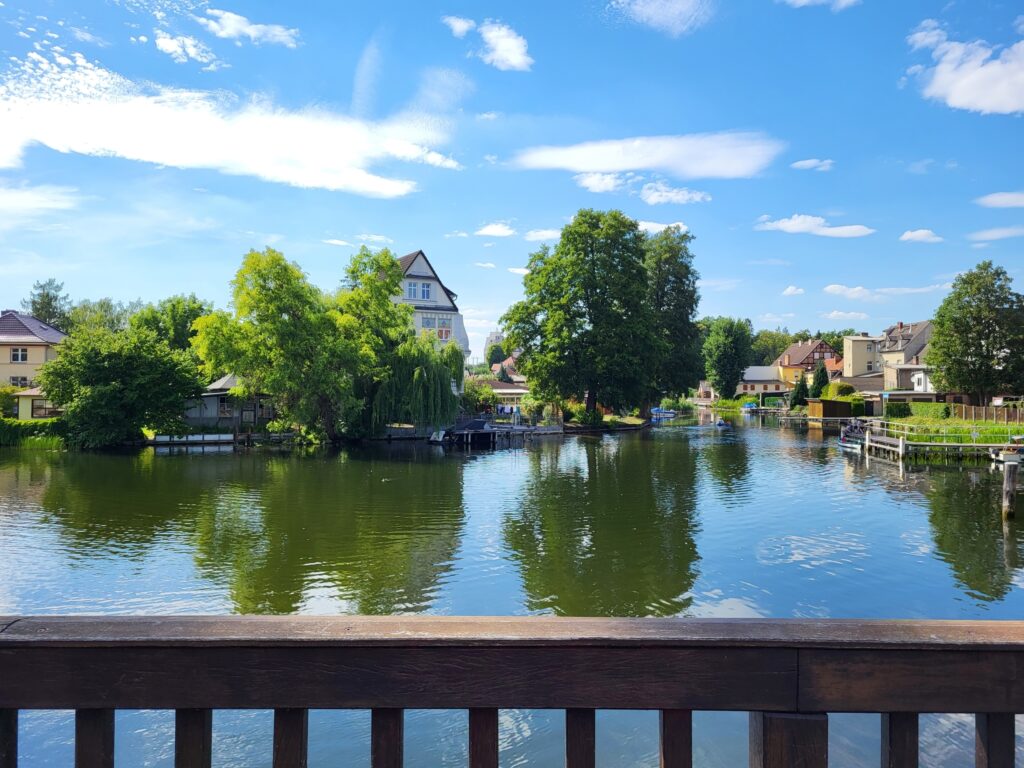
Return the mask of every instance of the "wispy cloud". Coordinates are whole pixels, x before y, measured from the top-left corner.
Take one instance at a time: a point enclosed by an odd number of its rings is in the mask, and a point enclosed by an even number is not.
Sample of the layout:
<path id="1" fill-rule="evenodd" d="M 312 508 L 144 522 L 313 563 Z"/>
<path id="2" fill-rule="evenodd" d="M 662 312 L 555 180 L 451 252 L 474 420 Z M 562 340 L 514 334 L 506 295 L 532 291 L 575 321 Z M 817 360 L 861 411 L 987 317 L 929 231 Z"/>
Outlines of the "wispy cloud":
<path id="1" fill-rule="evenodd" d="M 535 229 L 527 232 L 524 236 L 525 240 L 533 242 L 555 240 L 559 239 L 561 235 L 561 231 L 557 229 Z"/>
<path id="2" fill-rule="evenodd" d="M 168 55 L 177 63 L 185 63 L 191 60 L 208 65 L 207 69 L 218 69 L 218 61 L 216 55 L 206 45 L 195 38 L 187 35 L 173 36 L 160 29 L 154 30 L 156 49 Z"/>
<path id="3" fill-rule="evenodd" d="M 907 242 L 937 243 L 943 242 L 943 238 L 930 229 L 917 229 L 915 230 L 906 230 L 899 238 L 900 241 Z"/>
<path id="4" fill-rule="evenodd" d="M 759 321 L 767 323 L 781 323 L 796 317 L 795 313 L 770 313 L 765 313 L 759 316 Z"/>
<path id="5" fill-rule="evenodd" d="M 674 37 L 678 37 L 694 30 L 708 22 L 713 15 L 714 3 L 710 0 L 612 0 L 609 4 L 609 9 L 618 13 L 635 23 L 650 27 Z"/>
<path id="6" fill-rule="evenodd" d="M 455 230 L 444 235 L 445 239 L 456 238 L 465 238 L 469 236 L 467 232 L 460 230 Z"/>
<path id="7" fill-rule="evenodd" d="M 577 185 L 591 192 L 598 193 L 607 193 L 616 191 L 622 188 L 625 182 L 624 178 L 620 175 L 616 173 L 603 173 L 591 172 L 576 174 L 573 178 Z"/>
<path id="8" fill-rule="evenodd" d="M 803 160 L 793 162 L 790 167 L 799 170 L 811 170 L 821 172 L 826 172 L 831 170 L 835 162 L 831 159 L 824 159 L 810 158 Z"/>
<path id="9" fill-rule="evenodd" d="M 248 18 L 229 11 L 207 8 L 206 17 L 194 16 L 195 20 L 207 30 L 219 38 L 239 40 L 245 38 L 256 45 L 264 43 L 282 45 L 289 48 L 295 48 L 298 43 L 299 29 L 291 29 L 279 24 L 265 24 L 251 22 Z"/>
<path id="10" fill-rule="evenodd" d="M 972 233 L 968 235 L 968 239 L 974 241 L 995 241 L 1024 236 L 1024 226 L 1009 226 L 1004 227 L 988 229 Z"/>
<path id="11" fill-rule="evenodd" d="M 699 202 L 707 202 L 711 200 L 711 195 L 705 192 L 681 188 L 675 188 L 662 181 L 656 181 L 644 185 L 641 190 L 640 196 L 643 201 L 650 205 L 667 204 L 685 204 Z"/>
<path id="12" fill-rule="evenodd" d="M 323 243 L 334 246 L 343 247 L 354 247 L 354 244 L 340 239 L 331 238 L 322 240 Z"/>
<path id="13" fill-rule="evenodd" d="M 782 292 L 782 296 L 793 296 L 802 295 L 805 293 L 805 289 L 798 287 L 794 285 L 788 285 Z"/>
<path id="14" fill-rule="evenodd" d="M 783 2 L 790 7 L 801 8 L 815 6 L 829 6 L 833 12 L 838 12 L 860 4 L 861 0 L 776 0 L 776 2 Z"/>
<path id="15" fill-rule="evenodd" d="M 919 287 L 887 287 L 871 289 L 860 286 L 853 287 L 840 284 L 831 284 L 824 287 L 823 291 L 828 294 L 839 296 L 849 300 L 859 301 L 878 302 L 893 296 L 898 296 L 930 293 L 950 288 L 948 282 Z"/>
<path id="16" fill-rule="evenodd" d="M 974 202 L 979 205 L 992 208 L 1003 208 L 1024 207 L 1024 191 L 1017 192 L 1003 192 L 993 193 L 977 198 Z"/>
<path id="17" fill-rule="evenodd" d="M 870 316 L 865 313 L 856 311 L 846 311 L 834 310 L 827 313 L 824 313 L 820 316 L 825 319 L 834 320 L 866 320 Z"/>
<path id="18" fill-rule="evenodd" d="M 79 202 L 79 195 L 74 188 L 48 185 L 30 186 L 9 186 L 0 180 L 0 231 L 9 231 L 32 224 L 49 214 L 67 211 L 76 207 Z"/>
<path id="19" fill-rule="evenodd" d="M 529 269 L 516 267 L 508 267 L 508 272 L 518 275 L 525 275 L 529 274 Z"/>
<path id="20" fill-rule="evenodd" d="M 474 265 L 475 267 L 487 269 L 494 269 L 496 265 L 491 262 L 475 262 Z"/>
<path id="21" fill-rule="evenodd" d="M 89 31 L 79 27 L 70 27 L 71 34 L 76 40 L 96 45 L 100 47 L 109 47 L 109 42 Z"/>
<path id="22" fill-rule="evenodd" d="M 614 173 L 643 170 L 658 171 L 681 178 L 749 178 L 765 170 L 784 148 L 783 142 L 758 132 L 722 132 L 716 133 L 659 136 L 643 136 L 626 139 L 594 141 L 564 146 L 540 146 L 525 149 L 518 153 L 515 162 L 519 167 L 531 169 L 557 169 L 580 173 Z"/>
<path id="23" fill-rule="evenodd" d="M 670 227 L 677 227 L 684 233 L 688 231 L 688 226 L 680 221 L 669 223 L 661 223 L 642 220 L 638 222 L 638 228 L 642 231 L 648 234 L 657 234 Z"/>
<path id="24" fill-rule="evenodd" d="M 825 237 L 840 238 L 853 238 L 862 237 L 872 234 L 877 231 L 863 225 L 850 225 L 834 226 L 829 224 L 823 217 L 800 214 L 796 214 L 791 217 L 775 220 L 766 215 L 761 217 L 754 228 L 763 231 L 779 231 L 791 234 L 808 234 Z"/>
<path id="25" fill-rule="evenodd" d="M 722 292 L 734 290 L 741 284 L 741 280 L 737 278 L 702 278 L 698 280 L 698 286 L 705 290 L 718 292 Z"/>
<path id="26" fill-rule="evenodd" d="M 499 221 L 500 222 L 494 222 L 481 226 L 474 234 L 478 236 L 497 237 L 507 237 L 514 236 L 517 232 L 508 223 Z"/>
<path id="27" fill-rule="evenodd" d="M 394 240 L 387 236 L 379 234 L 361 234 L 356 237 L 363 242 L 387 244 L 393 244 Z"/>

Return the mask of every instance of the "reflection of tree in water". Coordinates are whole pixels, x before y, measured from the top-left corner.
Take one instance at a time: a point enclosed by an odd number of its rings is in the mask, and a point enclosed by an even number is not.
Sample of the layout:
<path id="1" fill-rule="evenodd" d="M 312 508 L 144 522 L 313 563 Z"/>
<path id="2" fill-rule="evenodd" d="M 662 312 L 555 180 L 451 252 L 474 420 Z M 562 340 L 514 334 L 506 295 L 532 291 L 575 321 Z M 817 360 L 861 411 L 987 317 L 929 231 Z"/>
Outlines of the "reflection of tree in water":
<path id="1" fill-rule="evenodd" d="M 1008 594 L 1012 586 L 1015 569 L 1019 568 L 1024 550 L 1024 537 L 1020 524 L 1008 526 L 1009 538 L 1005 540 L 999 506 L 1002 478 L 1001 474 L 977 469 L 963 472 L 939 471 L 930 473 L 930 482 L 923 488 L 930 507 L 929 519 L 938 555 L 949 564 L 957 581 L 972 597 L 986 601 L 1000 600 Z"/>
<path id="2" fill-rule="evenodd" d="M 701 459 L 705 462 L 712 479 L 727 498 L 748 490 L 750 480 L 749 463 L 749 452 L 746 438 L 729 431 L 724 433 L 716 440 L 706 443 L 700 453 Z"/>
<path id="3" fill-rule="evenodd" d="M 426 454 L 402 461 L 376 452 L 352 451 L 323 457 L 280 457 L 264 461 L 259 484 L 245 488 L 222 487 L 201 506 L 196 524 L 196 556 L 200 569 L 214 578 L 227 580 L 238 613 L 292 613 L 299 609 L 310 588 L 327 587 L 331 595 L 350 602 L 352 613 L 383 614 L 421 611 L 429 607 L 440 580 L 449 569 L 459 541 L 463 519 L 460 461 L 450 459 L 430 460 Z"/>
<path id="4" fill-rule="evenodd" d="M 632 616 L 678 614 L 688 607 L 692 598 L 684 597 L 696 580 L 698 555 L 695 543 L 696 457 L 688 441 L 642 434 L 618 438 L 590 439 L 542 444 L 537 450 L 528 452 L 529 468 L 520 510 L 506 517 L 503 537 L 521 568 L 529 608 L 569 615 Z"/>

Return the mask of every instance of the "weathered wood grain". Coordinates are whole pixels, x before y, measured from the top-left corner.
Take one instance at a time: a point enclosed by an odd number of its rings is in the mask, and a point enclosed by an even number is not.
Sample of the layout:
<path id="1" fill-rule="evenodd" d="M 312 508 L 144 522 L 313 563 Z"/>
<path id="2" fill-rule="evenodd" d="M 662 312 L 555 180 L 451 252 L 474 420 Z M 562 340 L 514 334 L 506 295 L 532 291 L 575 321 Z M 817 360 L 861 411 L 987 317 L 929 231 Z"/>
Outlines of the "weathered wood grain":
<path id="1" fill-rule="evenodd" d="M 497 708 L 474 708 L 469 710 L 469 768 L 499 768 L 499 743 L 498 712 Z"/>
<path id="2" fill-rule="evenodd" d="M 175 714 L 175 768 L 210 768 L 212 759 L 212 711 L 208 709 L 178 709 Z"/>
<path id="3" fill-rule="evenodd" d="M 828 720 L 825 714 L 810 714 L 751 712 L 749 718 L 749 768 L 828 768 Z"/>
<path id="4" fill-rule="evenodd" d="M 115 717 L 113 709 L 77 709 L 75 719 L 75 768 L 114 768 L 114 745 Z"/>
<path id="5" fill-rule="evenodd" d="M 18 709 L 0 709 L 0 768 L 17 768 L 18 734 Z"/>
<path id="6" fill-rule="evenodd" d="M 1015 748 L 1015 727 L 1014 716 L 1012 713 L 976 714 L 975 741 L 975 768 L 1014 768 Z"/>
<path id="7" fill-rule="evenodd" d="M 566 768 L 595 768 L 596 762 L 596 741 L 595 710 L 587 708 L 571 708 L 566 710 L 565 715 Z"/>
<path id="8" fill-rule="evenodd" d="M 371 768 L 402 768 L 404 756 L 404 710 L 397 708 L 378 708 L 372 710 L 371 719 Z"/>
<path id="9" fill-rule="evenodd" d="M 301 708 L 288 708 L 286 709 L 276 709 L 274 713 L 273 768 L 306 768 L 308 756 L 308 710 Z"/>
<path id="10" fill-rule="evenodd" d="M 894 712 L 881 715 L 881 768 L 917 768 L 919 761 L 919 718 L 916 713 Z"/>
<path id="11" fill-rule="evenodd" d="M 666 709 L 659 713 L 660 759 L 660 768 L 692 768 L 692 714 L 690 710 Z"/>

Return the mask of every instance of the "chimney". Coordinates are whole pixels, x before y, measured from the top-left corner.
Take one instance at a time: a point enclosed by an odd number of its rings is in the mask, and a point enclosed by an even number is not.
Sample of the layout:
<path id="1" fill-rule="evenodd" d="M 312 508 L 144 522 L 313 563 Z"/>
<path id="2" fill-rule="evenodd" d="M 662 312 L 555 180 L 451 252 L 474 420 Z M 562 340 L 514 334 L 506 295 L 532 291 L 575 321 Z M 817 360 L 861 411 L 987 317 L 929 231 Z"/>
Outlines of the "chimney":
<path id="1" fill-rule="evenodd" d="M 899 321 L 898 324 L 898 330 L 901 331 L 903 330 L 904 324 L 902 321 Z"/>
<path id="2" fill-rule="evenodd" d="M 790 366 L 791 364 L 791 356 L 787 353 L 784 358 L 784 365 L 786 366 Z"/>

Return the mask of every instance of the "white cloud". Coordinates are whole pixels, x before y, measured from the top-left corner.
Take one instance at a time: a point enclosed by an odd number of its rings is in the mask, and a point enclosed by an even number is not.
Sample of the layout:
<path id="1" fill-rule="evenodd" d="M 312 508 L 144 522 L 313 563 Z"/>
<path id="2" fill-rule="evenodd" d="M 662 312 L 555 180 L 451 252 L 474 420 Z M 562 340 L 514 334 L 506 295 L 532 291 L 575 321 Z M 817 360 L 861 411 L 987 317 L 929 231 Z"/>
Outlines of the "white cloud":
<path id="1" fill-rule="evenodd" d="M 529 274 L 529 270 L 525 268 L 511 267 L 508 268 L 508 272 L 518 275 L 525 275 Z"/>
<path id="2" fill-rule="evenodd" d="M 1017 33 L 1024 35 L 1024 15 L 1020 15 L 1015 19 L 1014 24 L 1014 28 Z"/>
<path id="3" fill-rule="evenodd" d="M 795 313 L 766 313 L 759 316 L 759 321 L 767 323 L 779 323 L 796 317 Z"/>
<path id="4" fill-rule="evenodd" d="M 37 143 L 59 152 L 121 158 L 177 168 L 208 169 L 302 187 L 345 191 L 373 197 L 399 197 L 417 189 L 414 181 L 378 175 L 368 170 L 377 163 L 400 161 L 453 169 L 460 165 L 432 148 L 448 141 L 450 127 L 445 115 L 409 109 L 388 119 L 373 122 L 359 120 L 318 107 L 291 110 L 274 104 L 266 97 L 239 99 L 220 91 L 185 90 L 148 83 L 137 83 L 88 61 L 76 52 L 64 58 L 68 64 L 38 56 L 13 63 L 0 77 L 0 125 L 0 168 L 16 167 L 26 147 Z"/>
<path id="5" fill-rule="evenodd" d="M 559 239 L 561 235 L 561 231 L 557 229 L 535 229 L 527 232 L 524 236 L 525 240 L 533 242 Z"/>
<path id="6" fill-rule="evenodd" d="M 830 171 L 834 165 L 833 159 L 825 159 L 811 158 L 794 162 L 789 167 L 799 170 L 812 170 L 822 172 Z"/>
<path id="7" fill-rule="evenodd" d="M 357 117 L 369 116 L 372 112 L 382 63 L 382 56 L 379 45 L 375 39 L 371 39 L 364 47 L 357 64 L 354 76 L 350 112 Z"/>
<path id="8" fill-rule="evenodd" d="M 443 16 L 441 20 L 450 30 L 453 36 L 460 39 L 465 37 L 468 32 L 475 28 L 475 21 L 470 19 L 456 16 Z"/>
<path id="9" fill-rule="evenodd" d="M 990 247 L 991 243 L 989 242 L 976 242 L 971 245 L 971 249 L 982 249 Z"/>
<path id="10" fill-rule="evenodd" d="M 688 226 L 681 222 L 667 223 L 669 224 L 646 221 L 642 220 L 638 222 L 638 228 L 642 231 L 648 234 L 657 234 L 670 227 L 674 226 L 679 228 L 684 233 L 688 231 Z"/>
<path id="11" fill-rule="evenodd" d="M 611 173 L 642 170 L 660 171 L 680 178 L 749 178 L 763 171 L 785 147 L 783 143 L 760 132 L 721 132 L 717 133 L 636 137 L 627 139 L 594 141 L 565 146 L 540 146 L 525 149 L 516 156 L 516 163 L 521 167 L 531 169 L 558 169 L 581 173 Z"/>
<path id="12" fill-rule="evenodd" d="M 593 172 L 577 174 L 573 178 L 579 186 L 595 193 L 606 193 L 616 191 L 622 187 L 624 183 L 624 179 L 618 174 L 614 173 L 600 173 Z"/>
<path id="13" fill-rule="evenodd" d="M 999 208 L 1024 207 L 1024 191 L 1018 192 L 1005 192 L 993 193 L 977 198 L 974 202 L 984 207 Z"/>
<path id="14" fill-rule="evenodd" d="M 822 217 L 800 214 L 796 214 L 790 217 L 773 221 L 767 216 L 761 216 L 755 229 L 765 231 L 780 231 L 791 234 L 810 234 L 818 236 L 838 238 L 849 238 L 862 237 L 872 234 L 877 231 L 863 225 L 852 225 L 832 226 Z"/>
<path id="15" fill-rule="evenodd" d="M 516 235 L 516 231 L 505 222 L 492 222 L 479 228 L 474 234 L 479 236 L 498 237 L 507 237 Z"/>
<path id="16" fill-rule="evenodd" d="M 860 4 L 861 0 L 775 0 L 778 2 L 783 2 L 791 7 L 798 8 L 827 5 L 830 6 L 833 12 L 838 12 Z"/>
<path id="17" fill-rule="evenodd" d="M 487 163 L 492 165 L 498 162 L 498 156 L 493 154 L 485 154 L 484 159 Z"/>
<path id="18" fill-rule="evenodd" d="M 290 29 L 278 24 L 257 24 L 238 14 L 218 9 L 208 8 L 205 13 L 208 18 L 197 16 L 193 18 L 211 33 L 220 38 L 237 40 L 247 37 L 253 44 L 277 44 L 292 48 L 297 46 L 299 29 Z"/>
<path id="19" fill-rule="evenodd" d="M 107 41 L 92 33 L 84 29 L 77 27 L 69 27 L 70 31 L 75 39 L 81 42 L 91 43 L 100 47 L 106 47 L 110 45 Z M 145 39 L 140 39 L 141 42 L 145 42 Z"/>
<path id="20" fill-rule="evenodd" d="M 9 231 L 30 224 L 40 218 L 52 213 L 70 210 L 76 207 L 79 201 L 76 189 L 68 187 L 46 185 L 13 187 L 0 182 L 0 231 Z"/>
<path id="21" fill-rule="evenodd" d="M 968 239 L 974 241 L 994 241 L 1011 238 L 1024 236 L 1024 226 L 1011 226 L 1007 227 L 996 228 L 979 231 L 968 235 Z"/>
<path id="22" fill-rule="evenodd" d="M 193 37 L 185 35 L 173 36 L 160 29 L 154 30 L 156 48 L 169 56 L 177 63 L 184 63 L 191 60 L 210 65 L 217 61 L 216 55 L 204 44 Z"/>
<path id="23" fill-rule="evenodd" d="M 798 287 L 794 285 L 790 285 L 782 291 L 782 296 L 791 296 L 802 295 L 805 293 L 805 289 Z"/>
<path id="24" fill-rule="evenodd" d="M 491 262 L 475 262 L 473 265 L 479 268 L 494 269 L 496 265 Z"/>
<path id="25" fill-rule="evenodd" d="M 444 235 L 445 239 L 456 238 L 465 238 L 469 236 L 467 232 L 460 230 L 455 230 Z"/>
<path id="26" fill-rule="evenodd" d="M 707 202 L 712 199 L 709 193 L 683 188 L 675 188 L 662 181 L 646 183 L 641 189 L 640 196 L 645 203 L 652 205 L 668 203 L 677 204 L 685 204 L 699 202 Z"/>
<path id="27" fill-rule="evenodd" d="M 323 243 L 334 246 L 343 247 L 354 247 L 354 245 L 344 240 L 331 238 L 322 240 Z"/>
<path id="28" fill-rule="evenodd" d="M 899 241 L 912 242 L 935 243 L 943 242 L 943 238 L 930 229 L 919 229 L 915 230 L 907 230 L 900 236 Z"/>
<path id="29" fill-rule="evenodd" d="M 361 234 L 356 237 L 361 241 L 374 243 L 393 244 L 393 239 L 387 236 L 378 234 Z"/>
<path id="30" fill-rule="evenodd" d="M 930 49 L 933 65 L 922 69 L 918 74 L 923 83 L 923 94 L 927 98 L 943 102 L 949 107 L 987 114 L 1011 114 L 1024 112 L 1024 39 L 1006 47 L 993 45 L 981 40 L 966 43 L 951 41 L 939 22 L 933 19 L 925 19 L 906 39 L 913 50 Z"/>
<path id="31" fill-rule="evenodd" d="M 832 311 L 821 315 L 823 318 L 831 320 L 865 320 L 869 317 L 866 313 L 853 311 L 844 311 L 834 310 Z"/>
<path id="32" fill-rule="evenodd" d="M 479 52 L 478 56 L 486 63 L 491 65 L 500 70 L 529 71 L 534 61 L 529 55 L 527 51 L 528 46 L 525 38 L 515 32 L 510 26 L 488 20 L 483 23 L 478 27 L 478 31 L 485 45 L 485 49 Z"/>
<path id="33" fill-rule="evenodd" d="M 500 113 L 495 111 L 488 111 L 476 115 L 476 119 L 482 121 L 492 121 L 496 120 L 500 117 Z"/>
<path id="34" fill-rule="evenodd" d="M 737 278 L 702 278 L 698 280 L 698 286 L 703 289 L 719 292 L 730 291 L 735 289 L 741 284 L 741 280 Z"/>
<path id="35" fill-rule="evenodd" d="M 703 25 L 712 17 L 714 8 L 712 0 L 612 0 L 609 4 L 608 8 L 617 11 L 632 21 L 666 33 L 675 38 L 689 32 Z"/>
<path id="36" fill-rule="evenodd" d="M 852 287 L 840 284 L 829 284 L 823 290 L 827 294 L 840 296 L 849 300 L 875 302 L 884 301 L 887 297 L 930 293 L 949 288 L 948 282 L 920 287 L 888 287 L 869 289 L 862 286 Z"/>

